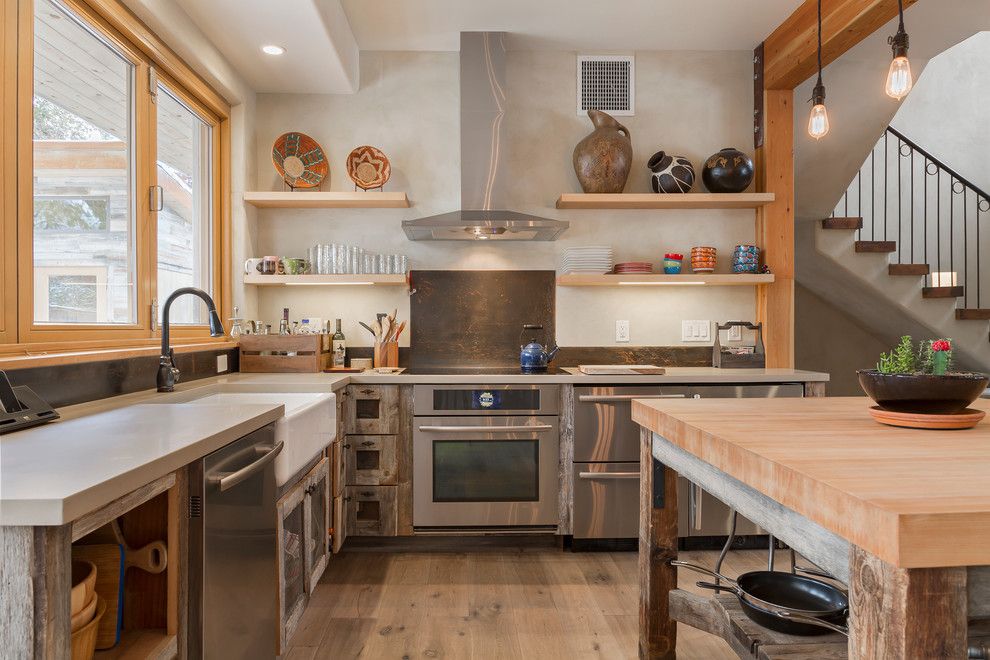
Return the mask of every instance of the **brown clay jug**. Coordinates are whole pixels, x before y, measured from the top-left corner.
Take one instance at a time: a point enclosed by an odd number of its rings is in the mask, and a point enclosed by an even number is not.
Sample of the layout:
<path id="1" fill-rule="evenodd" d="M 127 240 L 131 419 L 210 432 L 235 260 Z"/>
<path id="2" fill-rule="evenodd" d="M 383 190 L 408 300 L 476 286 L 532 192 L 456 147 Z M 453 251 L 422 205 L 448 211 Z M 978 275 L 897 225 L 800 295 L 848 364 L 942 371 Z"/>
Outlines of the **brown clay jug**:
<path id="1" fill-rule="evenodd" d="M 632 148 L 629 130 L 607 113 L 593 109 L 588 111 L 588 115 L 596 129 L 578 143 L 573 152 L 573 164 L 578 179 L 585 193 L 622 193 L 632 165 Z"/>

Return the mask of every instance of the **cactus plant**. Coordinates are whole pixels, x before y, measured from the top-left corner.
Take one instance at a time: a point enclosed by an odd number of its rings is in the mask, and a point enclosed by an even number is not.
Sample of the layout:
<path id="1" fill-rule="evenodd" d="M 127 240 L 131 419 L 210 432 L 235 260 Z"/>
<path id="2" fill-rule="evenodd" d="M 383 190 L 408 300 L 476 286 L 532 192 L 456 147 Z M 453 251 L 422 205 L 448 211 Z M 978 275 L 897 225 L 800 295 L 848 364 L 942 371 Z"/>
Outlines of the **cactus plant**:
<path id="1" fill-rule="evenodd" d="M 948 373 L 952 365 L 952 352 L 951 339 L 941 339 L 922 341 L 916 353 L 911 336 L 906 335 L 901 337 L 900 343 L 888 353 L 882 353 L 876 369 L 883 374 L 919 374 L 944 375 Z"/>

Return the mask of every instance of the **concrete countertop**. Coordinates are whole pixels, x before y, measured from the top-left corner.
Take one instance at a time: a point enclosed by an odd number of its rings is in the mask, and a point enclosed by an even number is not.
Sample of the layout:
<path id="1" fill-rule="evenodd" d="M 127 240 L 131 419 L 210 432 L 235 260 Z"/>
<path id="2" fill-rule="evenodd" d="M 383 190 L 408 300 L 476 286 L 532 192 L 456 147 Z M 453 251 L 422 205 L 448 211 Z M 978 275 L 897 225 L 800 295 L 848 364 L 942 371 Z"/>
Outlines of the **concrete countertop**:
<path id="1" fill-rule="evenodd" d="M 284 413 L 283 405 L 184 405 L 138 404 L 73 418 L 0 437 L 0 525 L 58 525 L 67 523 L 175 470 L 280 418 Z"/>
<path id="2" fill-rule="evenodd" d="M 598 376 L 564 373 L 549 375 L 385 375 L 369 372 L 354 374 L 300 374 L 236 373 L 179 384 L 174 393 L 162 394 L 148 390 L 59 409 L 60 421 L 0 437 L 0 525 L 53 525 L 66 523 L 191 462 L 283 416 L 282 405 L 182 405 L 186 401 L 220 391 L 263 392 L 332 392 L 351 384 L 486 384 L 529 383 L 586 385 L 605 384 L 664 384 L 826 382 L 828 374 L 790 369 L 731 369 L 670 367 L 664 375 Z"/>

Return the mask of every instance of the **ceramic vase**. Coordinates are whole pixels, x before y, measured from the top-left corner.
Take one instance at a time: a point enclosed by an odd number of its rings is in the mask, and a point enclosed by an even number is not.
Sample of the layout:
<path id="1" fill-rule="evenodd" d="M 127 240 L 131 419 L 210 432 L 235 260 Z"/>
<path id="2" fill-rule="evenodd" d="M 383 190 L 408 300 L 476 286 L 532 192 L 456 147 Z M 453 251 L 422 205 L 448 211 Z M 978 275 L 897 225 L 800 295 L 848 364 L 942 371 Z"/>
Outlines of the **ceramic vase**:
<path id="1" fill-rule="evenodd" d="M 605 112 L 593 109 L 588 111 L 588 115 L 596 129 L 578 143 L 573 152 L 573 163 L 576 174 L 584 193 L 621 193 L 626 183 L 632 163 L 632 149 L 629 130 Z"/>
<path id="2" fill-rule="evenodd" d="M 707 189 L 713 193 L 736 193 L 743 192 L 752 182 L 755 172 L 753 162 L 746 154 L 734 148 L 725 148 L 713 155 L 706 161 L 702 174 L 703 181 Z"/>
<path id="3" fill-rule="evenodd" d="M 658 151 L 648 161 L 647 166 L 653 173 L 651 177 L 652 190 L 656 193 L 685 193 L 691 190 L 696 176 L 694 166 L 687 158 L 680 156 L 672 156 L 663 151 Z"/>

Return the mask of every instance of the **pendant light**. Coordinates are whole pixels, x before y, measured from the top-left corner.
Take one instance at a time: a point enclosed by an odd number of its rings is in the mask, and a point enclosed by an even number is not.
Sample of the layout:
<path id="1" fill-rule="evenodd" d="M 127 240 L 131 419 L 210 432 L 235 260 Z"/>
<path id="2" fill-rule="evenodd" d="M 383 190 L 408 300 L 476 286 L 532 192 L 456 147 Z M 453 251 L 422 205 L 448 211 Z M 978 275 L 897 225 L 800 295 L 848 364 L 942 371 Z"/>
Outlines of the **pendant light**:
<path id="1" fill-rule="evenodd" d="M 818 62 L 818 75 L 817 82 L 813 90 L 812 101 L 812 108 L 808 125 L 808 134 L 818 141 L 829 132 L 829 122 L 825 103 L 825 89 L 822 79 L 822 25 L 821 0 L 818 0 L 818 48 L 817 52 Z"/>
<path id="2" fill-rule="evenodd" d="M 913 80 L 909 61 L 907 56 L 909 44 L 909 39 L 904 27 L 903 10 L 903 1 L 898 0 L 899 12 L 899 24 L 897 32 L 894 36 L 888 38 L 888 43 L 892 46 L 893 56 L 886 80 L 885 91 L 889 97 L 899 100 L 906 96 L 911 91 L 913 84 Z"/>

